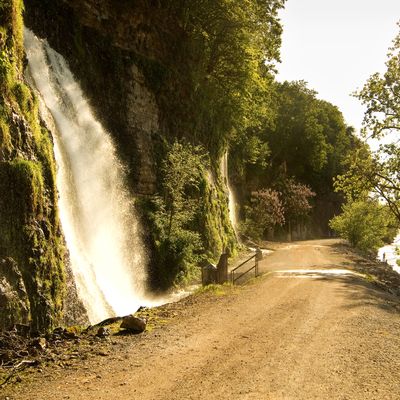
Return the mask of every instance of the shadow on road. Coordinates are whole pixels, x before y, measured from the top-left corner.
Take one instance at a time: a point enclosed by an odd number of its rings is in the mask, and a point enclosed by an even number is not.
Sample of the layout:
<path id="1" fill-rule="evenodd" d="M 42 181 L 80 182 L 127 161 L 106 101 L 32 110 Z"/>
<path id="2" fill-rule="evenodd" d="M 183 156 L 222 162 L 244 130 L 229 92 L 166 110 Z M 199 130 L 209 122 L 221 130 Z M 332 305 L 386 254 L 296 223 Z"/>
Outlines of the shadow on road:
<path id="1" fill-rule="evenodd" d="M 315 279 L 325 281 L 327 280 L 337 282 L 341 284 L 337 290 L 340 295 L 343 295 L 350 300 L 342 307 L 345 309 L 351 309 L 359 307 L 373 306 L 385 311 L 385 312 L 399 314 L 400 312 L 400 297 L 384 291 L 374 282 L 369 282 L 364 278 L 348 275 L 343 276 L 322 276 Z"/>

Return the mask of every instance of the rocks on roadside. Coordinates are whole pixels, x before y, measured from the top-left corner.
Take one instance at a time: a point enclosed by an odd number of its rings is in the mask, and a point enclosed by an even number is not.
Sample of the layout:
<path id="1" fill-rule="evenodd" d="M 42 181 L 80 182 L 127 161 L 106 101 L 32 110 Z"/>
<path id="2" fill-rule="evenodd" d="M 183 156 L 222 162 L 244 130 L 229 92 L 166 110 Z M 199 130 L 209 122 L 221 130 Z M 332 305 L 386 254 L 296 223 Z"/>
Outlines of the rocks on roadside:
<path id="1" fill-rule="evenodd" d="M 96 335 L 96 336 L 100 338 L 104 338 L 110 336 L 110 331 L 109 329 L 104 327 L 100 327 L 97 332 Z"/>
<path id="2" fill-rule="evenodd" d="M 145 319 L 137 317 L 133 315 L 129 315 L 124 317 L 120 326 L 120 328 L 133 333 L 140 333 L 144 331 L 145 331 L 147 323 Z"/>

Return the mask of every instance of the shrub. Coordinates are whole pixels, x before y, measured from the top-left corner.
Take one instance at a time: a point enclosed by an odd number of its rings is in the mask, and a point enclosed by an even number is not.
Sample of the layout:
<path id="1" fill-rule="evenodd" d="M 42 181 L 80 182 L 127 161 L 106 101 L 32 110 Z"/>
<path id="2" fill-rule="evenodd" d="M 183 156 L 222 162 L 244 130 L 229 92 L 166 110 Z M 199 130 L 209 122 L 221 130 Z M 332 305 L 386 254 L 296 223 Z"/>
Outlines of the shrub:
<path id="1" fill-rule="evenodd" d="M 344 205 L 342 209 L 342 214 L 333 218 L 330 222 L 330 227 L 343 238 L 347 240 L 353 246 L 364 252 L 375 252 L 387 242 L 392 241 L 397 229 L 396 223 L 389 211 L 387 206 L 381 204 L 376 200 L 369 199 L 350 202 Z"/>

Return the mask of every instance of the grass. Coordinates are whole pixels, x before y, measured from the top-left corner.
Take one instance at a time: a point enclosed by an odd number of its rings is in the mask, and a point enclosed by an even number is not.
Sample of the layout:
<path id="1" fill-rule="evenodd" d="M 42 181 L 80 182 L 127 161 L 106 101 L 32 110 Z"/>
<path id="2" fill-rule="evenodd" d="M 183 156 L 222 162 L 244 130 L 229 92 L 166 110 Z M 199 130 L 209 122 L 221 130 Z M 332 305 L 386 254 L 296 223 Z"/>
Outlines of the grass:
<path id="1" fill-rule="evenodd" d="M 233 285 L 229 282 L 228 282 L 221 285 L 219 284 L 212 284 L 200 287 L 192 294 L 196 296 L 204 294 L 211 294 L 217 296 L 224 296 L 229 294 L 234 293 L 238 290 L 238 287 Z"/>

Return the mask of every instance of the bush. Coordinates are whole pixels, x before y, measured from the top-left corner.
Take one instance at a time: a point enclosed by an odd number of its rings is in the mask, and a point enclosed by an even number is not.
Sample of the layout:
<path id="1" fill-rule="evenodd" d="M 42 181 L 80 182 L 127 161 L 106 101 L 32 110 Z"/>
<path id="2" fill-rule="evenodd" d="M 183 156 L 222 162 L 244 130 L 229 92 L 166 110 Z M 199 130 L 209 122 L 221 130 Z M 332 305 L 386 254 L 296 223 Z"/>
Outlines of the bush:
<path id="1" fill-rule="evenodd" d="M 352 246 L 364 252 L 375 252 L 387 242 L 391 242 L 396 234 L 398 227 L 387 206 L 381 204 L 376 200 L 366 199 L 368 200 L 359 200 L 345 204 L 342 209 L 342 214 L 333 218 L 330 222 L 330 227 L 343 238 L 349 241 Z"/>

